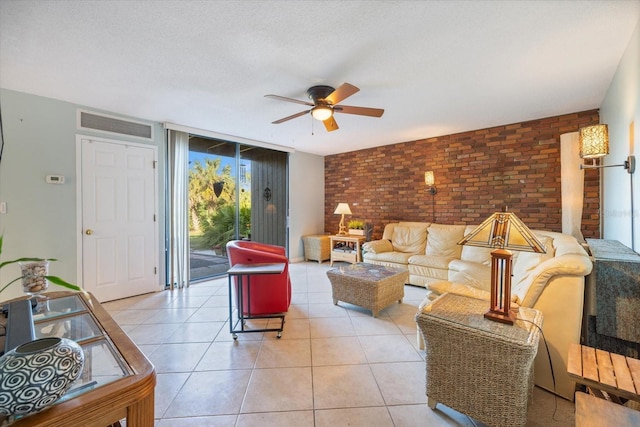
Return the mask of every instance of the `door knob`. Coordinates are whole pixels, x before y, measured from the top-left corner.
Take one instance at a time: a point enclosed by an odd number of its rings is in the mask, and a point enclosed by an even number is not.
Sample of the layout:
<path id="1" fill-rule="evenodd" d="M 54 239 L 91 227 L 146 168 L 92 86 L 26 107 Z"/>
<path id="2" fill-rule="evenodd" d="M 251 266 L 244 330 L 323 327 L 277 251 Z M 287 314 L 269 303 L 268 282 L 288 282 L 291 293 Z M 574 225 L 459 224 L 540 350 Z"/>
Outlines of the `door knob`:
<path id="1" fill-rule="evenodd" d="M 85 232 L 86 235 L 91 235 L 93 234 L 93 230 L 89 229 L 88 228 Z"/>

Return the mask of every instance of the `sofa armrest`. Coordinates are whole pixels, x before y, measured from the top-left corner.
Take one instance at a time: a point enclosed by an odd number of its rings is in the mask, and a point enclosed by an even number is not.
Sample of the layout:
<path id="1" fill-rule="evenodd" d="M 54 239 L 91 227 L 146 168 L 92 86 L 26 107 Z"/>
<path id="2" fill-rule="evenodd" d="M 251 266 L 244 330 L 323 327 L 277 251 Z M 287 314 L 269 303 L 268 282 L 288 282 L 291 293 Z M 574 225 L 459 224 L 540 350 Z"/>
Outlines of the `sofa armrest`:
<path id="1" fill-rule="evenodd" d="M 491 295 L 489 291 L 478 289 L 472 286 L 448 281 L 440 281 L 438 282 L 434 282 L 427 285 L 427 289 L 437 294 L 441 295 L 445 293 L 451 293 L 457 295 L 464 296 L 489 301 L 491 300 Z M 518 307 L 518 301 L 516 297 L 512 295 L 512 307 Z"/>
<path id="2" fill-rule="evenodd" d="M 380 240 L 365 242 L 362 247 L 363 248 L 363 252 L 368 253 L 378 253 L 391 252 L 394 250 L 392 245 L 390 241 L 385 239 L 386 240 Z"/>
<path id="3" fill-rule="evenodd" d="M 592 261 L 585 255 L 567 254 L 561 256 L 552 258 L 543 262 L 530 272 L 515 283 L 512 289 L 512 295 L 517 295 L 524 306 L 533 307 L 540 296 L 551 279 L 558 276 L 571 276 L 578 277 L 584 280 L 584 276 L 588 275 L 592 269 Z"/>

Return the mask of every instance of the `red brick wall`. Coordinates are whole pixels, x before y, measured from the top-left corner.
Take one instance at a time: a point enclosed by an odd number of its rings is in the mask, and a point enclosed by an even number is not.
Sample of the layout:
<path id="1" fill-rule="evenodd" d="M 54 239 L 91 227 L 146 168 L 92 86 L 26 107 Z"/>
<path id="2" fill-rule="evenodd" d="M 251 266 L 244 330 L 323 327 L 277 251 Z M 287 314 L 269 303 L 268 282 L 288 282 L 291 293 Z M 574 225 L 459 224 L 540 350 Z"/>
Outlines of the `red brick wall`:
<path id="1" fill-rule="evenodd" d="M 446 224 L 478 224 L 492 213 L 507 206 L 532 229 L 561 230 L 560 135 L 600 121 L 597 109 L 473 131 L 327 156 L 325 160 L 325 227 L 327 232 L 337 233 L 339 216 L 332 213 L 339 202 L 346 202 L 350 204 L 353 215 L 345 217 L 345 223 L 350 219 L 361 219 L 374 224 L 374 238 L 379 238 L 386 223 L 399 220 L 432 222 L 432 203 L 435 196 L 435 222 Z M 582 231 L 585 237 L 599 238 L 599 170 L 585 170 L 585 194 Z M 432 197 L 424 183 L 424 171 L 434 170 L 437 194 Z"/>

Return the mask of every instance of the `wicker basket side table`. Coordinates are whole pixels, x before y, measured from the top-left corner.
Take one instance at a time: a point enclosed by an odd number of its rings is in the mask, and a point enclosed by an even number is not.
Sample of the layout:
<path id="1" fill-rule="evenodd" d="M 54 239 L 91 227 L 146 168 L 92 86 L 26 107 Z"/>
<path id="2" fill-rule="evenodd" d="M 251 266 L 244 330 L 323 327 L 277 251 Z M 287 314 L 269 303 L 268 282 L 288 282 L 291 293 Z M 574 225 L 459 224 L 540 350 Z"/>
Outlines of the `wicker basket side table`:
<path id="1" fill-rule="evenodd" d="M 329 260 L 331 256 L 330 239 L 330 235 L 308 235 L 303 237 L 304 257 L 305 261 L 312 260 L 317 261 L 321 263 L 326 260 Z"/>
<path id="2" fill-rule="evenodd" d="M 435 409 L 437 403 L 441 403 L 489 425 L 510 426 L 525 426 L 527 421 L 527 411 L 531 398 L 533 386 L 533 364 L 538 349 L 539 329 L 542 325 L 542 314 L 537 310 L 520 307 L 517 319 L 515 325 L 507 325 L 485 319 L 483 315 L 490 305 L 486 301 L 450 294 L 444 294 L 416 315 L 416 321 L 424 337 L 426 348 L 426 392 L 430 408 Z"/>

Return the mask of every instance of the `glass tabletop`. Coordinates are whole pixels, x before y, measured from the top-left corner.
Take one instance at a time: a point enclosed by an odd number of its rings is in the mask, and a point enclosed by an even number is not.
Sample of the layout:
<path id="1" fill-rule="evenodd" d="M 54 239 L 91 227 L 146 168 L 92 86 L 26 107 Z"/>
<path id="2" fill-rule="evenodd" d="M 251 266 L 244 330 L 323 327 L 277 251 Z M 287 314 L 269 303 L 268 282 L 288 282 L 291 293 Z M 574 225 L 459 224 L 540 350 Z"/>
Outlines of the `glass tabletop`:
<path id="1" fill-rule="evenodd" d="M 40 301 L 34 310 L 33 316 L 36 339 L 51 337 L 67 338 L 77 342 L 83 349 L 85 360 L 82 373 L 67 393 L 57 402 L 62 402 L 98 387 L 132 374 L 125 362 L 81 298 L 77 295 L 71 295 L 60 298 L 54 298 Z"/>

